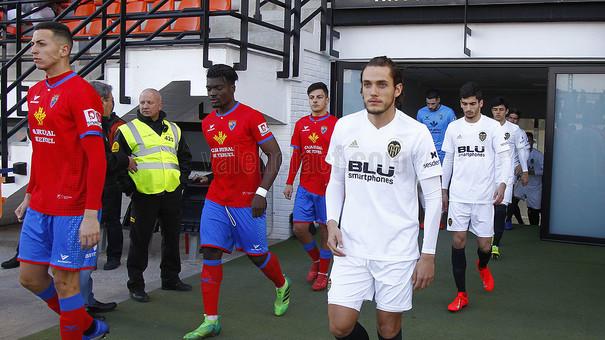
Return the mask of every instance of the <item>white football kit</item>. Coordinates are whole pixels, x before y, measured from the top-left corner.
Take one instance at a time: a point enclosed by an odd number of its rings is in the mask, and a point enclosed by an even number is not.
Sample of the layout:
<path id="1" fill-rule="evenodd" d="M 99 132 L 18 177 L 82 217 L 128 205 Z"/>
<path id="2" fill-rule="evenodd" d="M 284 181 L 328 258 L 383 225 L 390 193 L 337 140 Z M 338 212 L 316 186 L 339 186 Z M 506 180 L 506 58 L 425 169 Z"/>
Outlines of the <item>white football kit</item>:
<path id="1" fill-rule="evenodd" d="M 447 153 L 444 162 L 444 172 L 442 187 L 449 190 L 448 231 L 465 231 L 469 230 L 479 237 L 493 237 L 493 224 L 494 216 L 493 195 L 497 188 L 496 183 L 509 183 L 512 167 L 503 165 L 496 180 L 496 164 L 512 164 L 509 152 L 509 145 L 505 138 L 505 133 L 500 123 L 486 116 L 482 115 L 476 123 L 468 123 L 464 117 L 449 124 L 442 148 Z"/>
<path id="2" fill-rule="evenodd" d="M 411 278 L 419 255 L 418 244 L 418 218 L 417 181 L 429 181 L 436 184 L 430 191 L 438 193 L 438 197 L 431 197 L 431 201 L 438 200 L 430 225 L 426 226 L 422 252 L 435 254 L 440 208 L 439 177 L 442 173 L 439 158 L 431 136 L 426 127 L 397 109 L 394 119 L 379 130 L 369 121 L 367 110 L 340 118 L 334 130 L 326 160 L 333 168 L 326 195 L 328 220 L 340 221 L 344 257 L 335 257 L 331 275 L 331 287 L 328 295 L 329 303 L 341 305 L 359 310 L 363 300 L 370 300 L 374 297 L 379 309 L 392 312 L 406 311 L 411 308 L 412 285 Z"/>
<path id="3" fill-rule="evenodd" d="M 509 154 L 511 158 L 510 166 L 511 168 L 511 175 L 509 179 L 506 183 L 506 190 L 502 204 L 509 204 L 512 202 L 513 188 L 515 181 L 514 171 L 516 164 L 520 164 L 523 172 L 528 172 L 527 161 L 529 146 L 526 133 L 520 129 L 518 125 L 506 121 L 502 126 L 505 134 L 505 139 L 508 143 L 509 147 Z M 502 169 L 497 166 L 496 173 L 496 178 L 500 178 L 499 173 Z"/>

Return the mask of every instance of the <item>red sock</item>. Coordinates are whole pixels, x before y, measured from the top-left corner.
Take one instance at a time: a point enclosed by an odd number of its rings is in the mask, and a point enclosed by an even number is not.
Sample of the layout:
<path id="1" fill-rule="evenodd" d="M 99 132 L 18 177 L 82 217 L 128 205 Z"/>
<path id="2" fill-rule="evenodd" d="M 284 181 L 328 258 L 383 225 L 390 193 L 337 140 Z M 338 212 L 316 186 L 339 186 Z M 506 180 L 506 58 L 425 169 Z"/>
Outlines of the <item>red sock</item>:
<path id="1" fill-rule="evenodd" d="M 318 272 L 323 274 L 327 274 L 330 264 L 332 256 L 331 250 L 327 249 L 321 249 L 319 263 L 319 268 Z"/>
<path id="2" fill-rule="evenodd" d="M 201 274 L 201 287 L 204 309 L 204 313 L 207 315 L 218 315 L 218 304 L 220 288 L 223 276 L 223 268 L 221 260 L 204 260 L 204 262 Z"/>
<path id="3" fill-rule="evenodd" d="M 49 287 L 42 292 L 37 294 L 35 294 L 47 304 L 49 308 L 58 314 L 60 314 L 60 306 L 58 297 L 54 284 L 55 283 L 51 280 Z"/>
<path id="4" fill-rule="evenodd" d="M 89 328 L 93 321 L 92 317 L 85 311 L 82 295 L 79 293 L 71 297 L 59 300 L 61 308 L 60 319 L 60 332 L 62 340 L 81 340 L 85 331 Z"/>
<path id="5" fill-rule="evenodd" d="M 44 302 L 46 302 L 48 307 L 56 313 L 59 314 L 61 313 L 60 308 L 58 296 L 55 294 L 54 296 L 49 299 Z"/>
<path id="6" fill-rule="evenodd" d="M 285 283 L 285 279 L 282 272 L 279 261 L 276 255 L 269 252 L 265 261 L 259 268 L 265 275 L 268 278 L 274 283 L 276 287 L 282 287 Z"/>

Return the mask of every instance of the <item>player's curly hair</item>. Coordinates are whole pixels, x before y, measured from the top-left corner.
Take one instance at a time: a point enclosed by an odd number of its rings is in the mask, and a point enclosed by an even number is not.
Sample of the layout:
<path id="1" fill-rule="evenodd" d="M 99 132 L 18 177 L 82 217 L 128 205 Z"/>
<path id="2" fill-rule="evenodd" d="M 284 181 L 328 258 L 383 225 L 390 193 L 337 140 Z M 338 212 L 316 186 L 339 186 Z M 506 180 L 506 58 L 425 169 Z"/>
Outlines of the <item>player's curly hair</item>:
<path id="1" fill-rule="evenodd" d="M 207 70 L 207 78 L 222 78 L 230 84 L 234 84 L 238 80 L 238 76 L 235 70 L 230 66 L 223 64 L 216 64 L 212 66 Z"/>

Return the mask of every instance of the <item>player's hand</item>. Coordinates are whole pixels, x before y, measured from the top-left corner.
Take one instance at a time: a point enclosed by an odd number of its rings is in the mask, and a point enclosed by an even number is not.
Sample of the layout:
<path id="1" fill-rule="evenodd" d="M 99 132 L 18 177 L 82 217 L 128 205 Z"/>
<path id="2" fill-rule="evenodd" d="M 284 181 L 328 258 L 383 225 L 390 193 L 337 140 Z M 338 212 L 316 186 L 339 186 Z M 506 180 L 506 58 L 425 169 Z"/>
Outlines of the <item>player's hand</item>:
<path id="1" fill-rule="evenodd" d="M 22 202 L 15 210 L 15 214 L 17 218 L 18 222 L 23 222 L 23 219 L 28 207 L 29 207 L 30 202 L 31 198 L 31 194 L 27 193 L 26 193 Z"/>
<path id="2" fill-rule="evenodd" d="M 262 216 L 266 209 L 267 205 L 266 198 L 261 196 L 257 194 L 254 195 L 251 205 L 252 209 L 252 215 L 254 218 Z"/>
<path id="3" fill-rule="evenodd" d="M 209 182 L 209 178 L 206 176 L 198 174 L 194 174 L 190 176 L 190 180 L 193 182 L 198 182 L 202 184 L 206 184 Z"/>
<path id="4" fill-rule="evenodd" d="M 283 193 L 286 199 L 291 200 L 293 189 L 293 185 L 290 185 L 286 184 L 285 188 Z"/>
<path id="5" fill-rule="evenodd" d="M 422 253 L 420 258 L 416 265 L 412 278 L 412 282 L 414 290 L 423 289 L 428 287 L 432 283 L 434 279 L 435 267 L 435 254 L 426 254 Z"/>
<path id="6" fill-rule="evenodd" d="M 528 172 L 523 172 L 520 179 L 521 179 L 521 183 L 523 186 L 527 186 L 529 178 L 529 176 Z"/>
<path id="7" fill-rule="evenodd" d="M 90 210 L 86 209 L 84 213 L 84 217 L 81 223 L 80 228 L 80 240 L 82 249 L 87 249 L 91 248 L 99 242 L 100 236 L 100 227 L 97 215 L 98 215 L 98 210 Z"/>
<path id="8" fill-rule="evenodd" d="M 500 183 L 497 190 L 495 191 L 493 196 L 494 200 L 494 205 L 497 205 L 501 204 L 504 198 L 505 188 L 506 190 L 506 184 L 504 183 Z"/>
<path id="9" fill-rule="evenodd" d="M 522 172 L 522 169 L 520 164 L 517 164 L 515 167 L 514 172 L 515 176 L 519 176 Z"/>
<path id="10" fill-rule="evenodd" d="M 137 163 L 133 156 L 129 156 L 129 160 L 128 169 L 131 173 L 138 172 Z"/>
<path id="11" fill-rule="evenodd" d="M 442 212 L 447 212 L 448 210 L 448 203 L 449 205 L 448 196 L 448 190 L 446 189 L 442 189 Z"/>
<path id="12" fill-rule="evenodd" d="M 328 236 L 327 243 L 328 247 L 332 252 L 336 256 L 345 256 L 345 253 L 343 252 L 342 233 L 338 226 L 336 221 L 330 220 L 327 224 Z"/>

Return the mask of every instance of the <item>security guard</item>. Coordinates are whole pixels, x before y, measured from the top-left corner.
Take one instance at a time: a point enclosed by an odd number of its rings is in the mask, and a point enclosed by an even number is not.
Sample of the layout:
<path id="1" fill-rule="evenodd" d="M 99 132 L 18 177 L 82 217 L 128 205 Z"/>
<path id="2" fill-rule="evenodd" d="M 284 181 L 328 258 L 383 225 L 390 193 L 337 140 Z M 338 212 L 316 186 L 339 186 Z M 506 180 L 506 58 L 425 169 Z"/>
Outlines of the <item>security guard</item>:
<path id="1" fill-rule="evenodd" d="M 181 269 L 179 249 L 179 241 L 182 191 L 181 184 L 186 182 L 190 172 L 191 154 L 178 126 L 165 119 L 166 113 L 162 111 L 162 99 L 160 93 L 153 89 L 146 89 L 140 94 L 137 118 L 127 124 L 120 126 L 116 135 L 116 143 L 112 147 L 112 152 L 124 152 L 134 160 L 129 167 L 129 176 L 134 185 L 132 196 L 132 205 L 134 221 L 130 231 L 130 246 L 127 263 L 129 280 L 127 284 L 132 299 L 139 302 L 149 302 L 149 297 L 145 291 L 145 285 L 143 275 L 148 263 L 148 249 L 157 219 L 160 223 L 162 236 L 161 261 L 161 269 L 162 289 L 166 290 L 187 291 L 191 290 L 191 286 L 182 282 L 178 276 Z"/>

